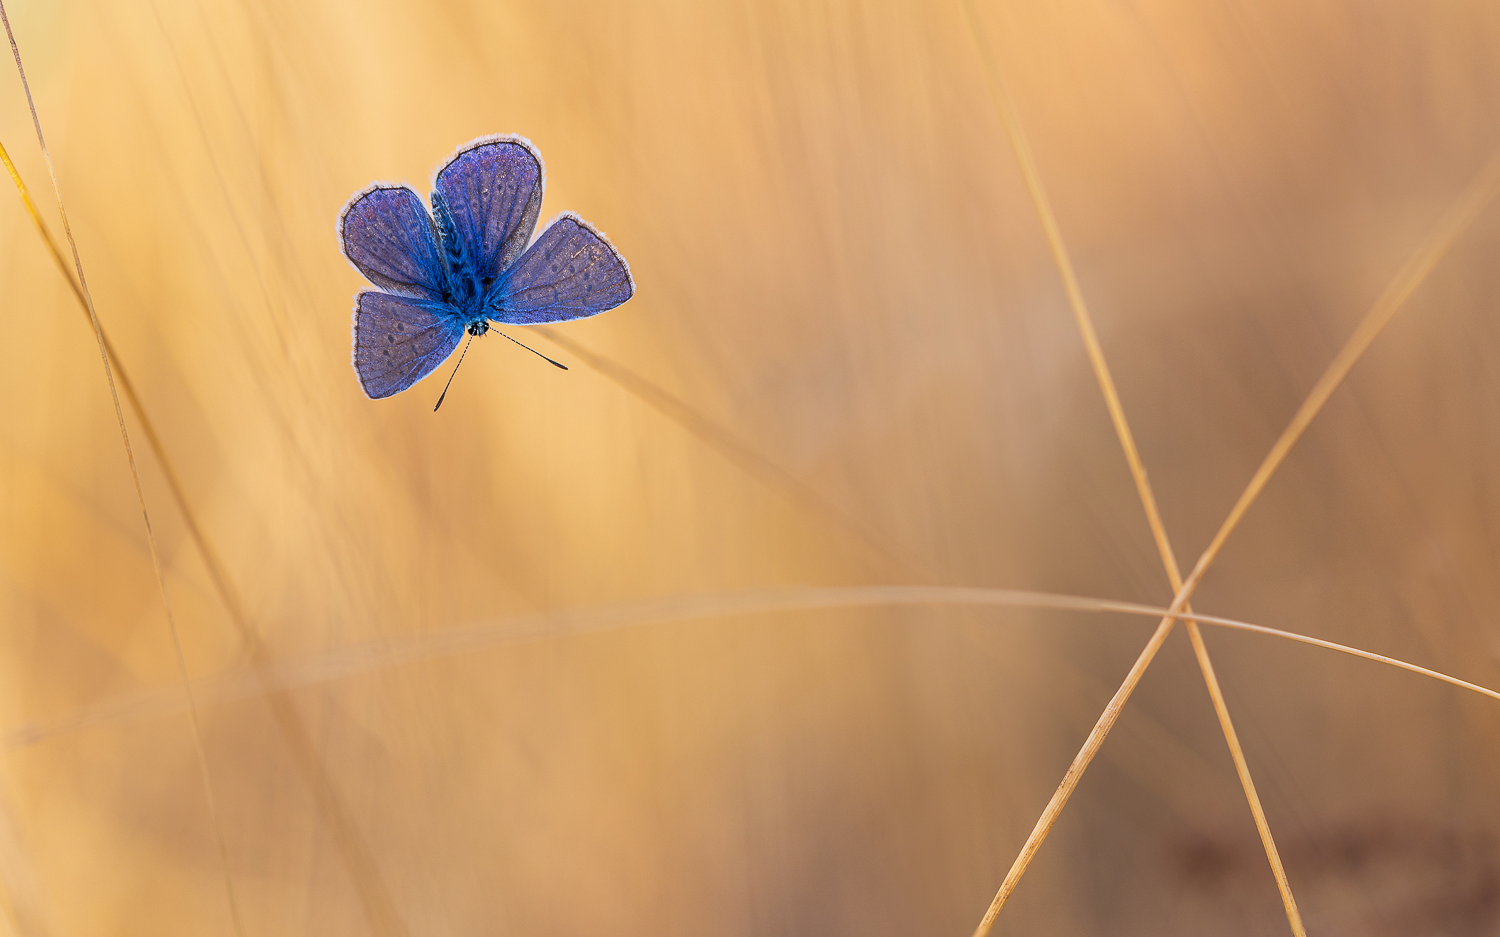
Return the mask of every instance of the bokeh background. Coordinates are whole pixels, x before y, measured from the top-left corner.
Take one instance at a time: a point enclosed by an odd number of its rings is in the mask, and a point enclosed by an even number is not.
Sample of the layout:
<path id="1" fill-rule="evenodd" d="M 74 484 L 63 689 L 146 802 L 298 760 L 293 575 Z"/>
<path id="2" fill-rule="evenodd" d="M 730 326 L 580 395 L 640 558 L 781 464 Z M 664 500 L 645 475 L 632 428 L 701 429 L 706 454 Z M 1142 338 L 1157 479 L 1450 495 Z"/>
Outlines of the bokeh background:
<path id="1" fill-rule="evenodd" d="M 892 608 L 701 614 L 749 588 L 913 583 L 1039 589 L 1165 604 L 1171 595 L 1035 216 L 987 93 L 975 35 L 955 3 L 758 0 L 736 3 L 315 0 L 12 0 L 8 4 L 95 301 L 226 582 L 217 585 L 134 415 L 128 417 L 199 715 L 232 880 L 247 935 L 967 935 L 1154 621 L 1018 609 Z M 1182 564 L 1190 565 L 1334 351 L 1500 141 L 1500 8 L 1491 2 L 976 2 L 982 30 L 1015 95 Z M 233 933 L 173 646 L 97 350 L 76 302 L 14 194 L 0 194 L 0 929 L 21 936 Z M 1500 209 L 1491 206 L 1459 241 L 1340 389 L 1245 520 L 1197 595 L 1197 609 L 1318 635 L 1500 686 Z M 1208 639 L 1309 927 L 1316 935 L 1500 933 L 1500 705 L 1412 675 L 1265 637 L 1209 632 Z M 351 296 L 365 284 L 337 252 L 333 223 L 347 196 L 375 178 L 427 182 L 455 145 L 497 131 L 529 135 L 548 162 L 543 218 L 574 209 L 606 231 L 633 265 L 639 294 L 618 310 L 529 339 L 573 368 L 564 374 L 498 338 L 479 341 L 437 415 L 438 377 L 386 402 L 364 399 L 348 363 Z M 1148 674 L 999 923 L 1014 934 L 1277 934 L 1287 925 L 1195 663 L 1179 632 Z M 0 140 L 61 232 L 18 78 L 0 78 Z M 610 626 L 559 633 L 579 608 Z"/>

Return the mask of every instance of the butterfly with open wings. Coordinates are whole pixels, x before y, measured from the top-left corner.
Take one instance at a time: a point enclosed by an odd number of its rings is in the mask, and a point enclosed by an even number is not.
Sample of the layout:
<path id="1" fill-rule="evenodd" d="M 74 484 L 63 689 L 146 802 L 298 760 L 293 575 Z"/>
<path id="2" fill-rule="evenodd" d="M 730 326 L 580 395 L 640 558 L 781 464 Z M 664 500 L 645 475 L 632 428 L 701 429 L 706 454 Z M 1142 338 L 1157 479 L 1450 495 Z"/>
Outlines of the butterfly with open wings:
<path id="1" fill-rule="evenodd" d="M 377 182 L 352 196 L 339 215 L 338 232 L 341 250 L 354 267 L 379 289 L 359 292 L 354 305 L 352 362 L 363 390 L 372 400 L 392 396 L 427 376 L 451 355 L 466 332 L 471 338 L 488 332 L 491 323 L 529 325 L 590 317 L 626 302 L 635 291 L 628 263 L 603 235 L 571 211 L 554 218 L 533 241 L 546 177 L 540 154 L 528 139 L 514 135 L 480 137 L 463 145 L 434 174 L 430 214 L 415 191 L 405 186 Z"/>

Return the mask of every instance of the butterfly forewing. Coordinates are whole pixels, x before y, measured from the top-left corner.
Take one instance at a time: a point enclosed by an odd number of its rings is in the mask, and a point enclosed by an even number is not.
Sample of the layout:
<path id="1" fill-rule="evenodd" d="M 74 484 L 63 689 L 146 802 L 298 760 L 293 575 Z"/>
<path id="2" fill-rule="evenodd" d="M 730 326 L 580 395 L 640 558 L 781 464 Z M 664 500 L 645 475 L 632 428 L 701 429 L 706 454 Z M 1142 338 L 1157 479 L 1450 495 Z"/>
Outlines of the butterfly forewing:
<path id="1" fill-rule="evenodd" d="M 529 141 L 519 137 L 482 138 L 465 145 L 436 175 L 435 186 L 450 210 L 465 254 L 480 279 L 494 280 L 521 255 L 536 225 L 543 192 L 543 164 Z"/>
<path id="2" fill-rule="evenodd" d="M 455 314 L 443 311 L 440 307 L 381 292 L 368 291 L 357 294 L 353 340 L 353 363 L 362 386 L 368 396 L 378 400 L 406 389 L 438 367 L 455 349 L 463 333 L 463 325 Z"/>
<path id="3" fill-rule="evenodd" d="M 553 322 L 592 316 L 621 304 L 633 295 L 635 283 L 623 258 L 607 240 L 576 215 L 564 214 L 547 227 L 507 275 L 500 297 L 496 319 L 502 322 L 522 324 Z"/>
<path id="4" fill-rule="evenodd" d="M 419 196 L 407 187 L 379 186 L 357 194 L 347 203 L 340 217 L 339 231 L 341 247 L 346 257 L 372 282 L 389 290 L 435 300 L 442 295 L 445 279 L 430 217 Z"/>

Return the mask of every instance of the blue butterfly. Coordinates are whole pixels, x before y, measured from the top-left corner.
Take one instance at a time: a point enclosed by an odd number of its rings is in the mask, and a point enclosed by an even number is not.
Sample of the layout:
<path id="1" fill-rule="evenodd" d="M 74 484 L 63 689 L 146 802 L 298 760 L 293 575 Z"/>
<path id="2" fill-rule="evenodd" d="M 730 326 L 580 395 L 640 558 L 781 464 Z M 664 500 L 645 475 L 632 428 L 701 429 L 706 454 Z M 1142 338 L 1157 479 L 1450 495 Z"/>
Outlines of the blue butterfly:
<path id="1" fill-rule="evenodd" d="M 627 262 L 603 235 L 571 211 L 558 216 L 533 240 L 545 183 L 543 159 L 528 139 L 514 135 L 480 137 L 463 145 L 434 174 L 430 216 L 418 195 L 409 187 L 377 182 L 355 194 L 343 208 L 337 224 L 341 250 L 353 266 L 381 290 L 359 292 L 354 306 L 352 363 L 364 392 L 372 399 L 385 398 L 410 387 L 448 359 L 466 331 L 471 338 L 488 332 L 491 323 L 527 325 L 590 317 L 624 303 L 634 294 L 634 281 Z"/>

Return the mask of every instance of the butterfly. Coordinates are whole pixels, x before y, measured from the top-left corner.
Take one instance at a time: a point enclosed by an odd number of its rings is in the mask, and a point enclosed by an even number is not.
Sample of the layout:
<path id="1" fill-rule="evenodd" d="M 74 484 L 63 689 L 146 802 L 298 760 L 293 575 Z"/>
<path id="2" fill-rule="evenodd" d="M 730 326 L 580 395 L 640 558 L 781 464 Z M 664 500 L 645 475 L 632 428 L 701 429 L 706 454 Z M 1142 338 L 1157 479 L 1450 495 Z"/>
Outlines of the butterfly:
<path id="1" fill-rule="evenodd" d="M 386 398 L 412 386 L 447 360 L 466 333 L 472 338 L 487 333 L 491 323 L 529 325 L 590 317 L 630 300 L 636 287 L 627 262 L 602 234 L 573 212 L 564 212 L 552 220 L 533 241 L 546 177 L 541 156 L 531 141 L 516 135 L 483 136 L 460 146 L 434 173 L 430 215 L 417 193 L 406 186 L 377 182 L 354 194 L 340 212 L 337 229 L 341 250 L 350 263 L 379 289 L 357 293 L 354 306 L 352 365 L 368 398 Z"/>

